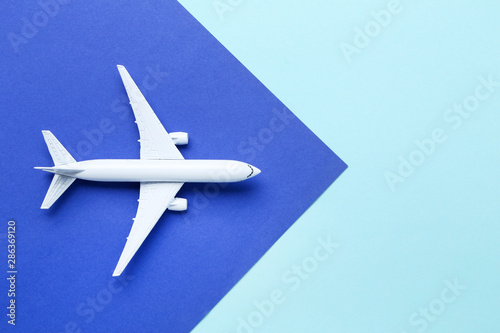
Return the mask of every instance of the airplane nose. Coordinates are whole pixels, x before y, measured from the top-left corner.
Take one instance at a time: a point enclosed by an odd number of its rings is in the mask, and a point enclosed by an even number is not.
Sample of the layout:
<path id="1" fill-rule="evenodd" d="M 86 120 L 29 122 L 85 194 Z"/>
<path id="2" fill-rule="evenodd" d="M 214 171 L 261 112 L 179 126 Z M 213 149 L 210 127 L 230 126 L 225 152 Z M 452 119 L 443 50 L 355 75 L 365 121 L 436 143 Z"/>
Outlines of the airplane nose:
<path id="1" fill-rule="evenodd" d="M 254 166 L 248 165 L 248 166 L 250 170 L 250 172 L 248 176 L 247 177 L 247 178 L 251 178 L 261 173 L 261 170 Z"/>

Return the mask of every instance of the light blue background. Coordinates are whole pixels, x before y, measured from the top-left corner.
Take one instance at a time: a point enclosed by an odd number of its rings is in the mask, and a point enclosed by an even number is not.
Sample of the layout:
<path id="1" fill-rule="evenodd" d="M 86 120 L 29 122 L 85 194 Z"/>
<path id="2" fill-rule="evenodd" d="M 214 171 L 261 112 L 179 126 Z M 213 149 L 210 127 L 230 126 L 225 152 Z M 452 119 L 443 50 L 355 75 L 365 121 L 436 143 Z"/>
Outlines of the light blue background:
<path id="1" fill-rule="evenodd" d="M 390 1 L 350 2 L 312 1 L 220 0 L 232 9 L 219 16 L 212 0 L 182 0 L 182 4 L 254 74 L 349 165 L 348 169 L 211 312 L 193 332 L 238 332 L 238 318 L 253 321 L 255 327 L 240 328 L 240 332 L 494 332 L 500 331 L 499 306 L 499 208 L 500 86 L 456 129 L 442 118 L 448 109 L 474 94 L 481 76 L 500 82 L 500 6 L 492 1 L 400 1 L 401 12 L 392 16 L 390 23 L 348 62 L 340 49 L 342 43 L 353 44 L 357 28 L 364 29 L 373 19 L 372 12 L 387 8 Z M 434 128 L 441 128 L 448 138 L 402 183 L 398 183 L 392 192 L 385 179 L 385 172 L 397 172 L 400 155 L 407 159 L 418 148 L 414 141 L 431 138 Z M 294 290 L 284 279 L 292 266 L 308 262 L 319 244 L 317 239 L 329 237 L 340 246 Z M 282 291 L 281 303 L 259 317 L 255 301 L 265 304 L 274 290 Z M 446 281 L 453 284 L 455 280 L 467 289 L 458 291 L 452 302 L 444 303 L 451 295 Z M 424 321 L 417 311 L 430 307 L 440 313 Z M 421 321 L 417 324 L 408 319 L 413 315 Z"/>

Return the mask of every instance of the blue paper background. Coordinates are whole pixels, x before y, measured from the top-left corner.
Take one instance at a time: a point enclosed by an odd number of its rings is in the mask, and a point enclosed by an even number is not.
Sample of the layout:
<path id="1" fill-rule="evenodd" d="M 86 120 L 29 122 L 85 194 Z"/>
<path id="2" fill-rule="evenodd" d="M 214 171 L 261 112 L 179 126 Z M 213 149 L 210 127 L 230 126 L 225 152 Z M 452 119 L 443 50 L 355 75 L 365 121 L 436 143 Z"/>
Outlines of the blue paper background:
<path id="1" fill-rule="evenodd" d="M 343 171 L 347 166 L 175 1 L 137 3 L 125 1 L 109 3 L 70 2 L 57 5 L 29 1 L 21 3 L 6 2 L 2 11 L 1 77 L 2 123 L 2 221 L 17 220 L 17 269 L 18 331 L 87 331 L 91 332 L 128 331 L 162 331 L 183 332 L 191 330 L 289 227 Z M 168 131 L 185 131 L 190 133 L 191 144 L 180 150 L 186 158 L 212 158 L 244 160 L 257 166 L 264 172 L 250 181 L 226 186 L 186 185 L 178 194 L 191 202 L 187 213 L 166 213 L 120 279 L 112 279 L 111 275 L 128 235 L 137 206 L 139 184 L 112 184 L 77 181 L 48 212 L 39 208 L 52 177 L 31 167 L 53 165 L 40 131 L 49 128 L 76 159 L 111 158 L 137 158 L 139 154 L 138 132 L 115 64 L 125 65 Z M 25 22 L 36 22 L 38 26 L 30 29 Z M 6 320 L 0 323 L 2 329 L 9 327 Z M 0 287 L 7 291 L 5 280 Z"/>
<path id="2" fill-rule="evenodd" d="M 230 6 L 221 19 L 214 8 L 214 0 L 181 0 L 182 4 L 253 73 L 326 143 L 349 163 L 349 168 L 289 230 L 202 322 L 194 332 L 238 332 L 238 318 L 246 320 L 252 315 L 254 332 L 367 332 L 387 333 L 500 332 L 498 279 L 499 273 L 500 196 L 499 157 L 500 91 L 499 87 L 456 129 L 442 118 L 446 111 L 475 93 L 481 76 L 500 82 L 499 3 L 491 1 L 414 0 L 338 1 L 323 0 L 313 1 L 220 0 Z M 397 172 L 400 156 L 407 158 L 418 147 L 414 142 L 429 138 L 434 128 L 442 128 L 448 137 L 416 170 L 392 191 L 384 177 L 386 172 Z M 281 278 L 295 265 L 300 265 L 315 252 L 318 237 L 329 236 L 341 246 L 294 290 Z M 353 45 L 357 30 L 373 25 L 373 13 L 379 13 L 395 2 L 401 10 L 348 62 L 340 47 L 344 42 Z M 272 290 L 284 291 L 285 300 L 259 323 L 255 314 L 259 311 L 254 302 L 269 300 Z M 439 308 L 442 290 L 455 279 L 466 289 L 443 309 Z M 427 308 L 433 321 L 425 319 L 418 311 Z"/>

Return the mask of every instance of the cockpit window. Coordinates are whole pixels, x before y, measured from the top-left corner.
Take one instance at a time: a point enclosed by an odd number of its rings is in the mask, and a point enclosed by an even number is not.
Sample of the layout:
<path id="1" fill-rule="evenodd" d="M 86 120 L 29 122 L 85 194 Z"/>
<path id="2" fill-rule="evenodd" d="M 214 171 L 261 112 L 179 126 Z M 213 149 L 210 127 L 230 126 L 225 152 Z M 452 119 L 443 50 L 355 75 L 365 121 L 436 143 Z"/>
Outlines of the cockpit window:
<path id="1" fill-rule="evenodd" d="M 254 171 L 254 170 L 251 165 L 248 165 L 251 170 L 251 173 L 246 177 L 249 178 L 253 175 Z"/>

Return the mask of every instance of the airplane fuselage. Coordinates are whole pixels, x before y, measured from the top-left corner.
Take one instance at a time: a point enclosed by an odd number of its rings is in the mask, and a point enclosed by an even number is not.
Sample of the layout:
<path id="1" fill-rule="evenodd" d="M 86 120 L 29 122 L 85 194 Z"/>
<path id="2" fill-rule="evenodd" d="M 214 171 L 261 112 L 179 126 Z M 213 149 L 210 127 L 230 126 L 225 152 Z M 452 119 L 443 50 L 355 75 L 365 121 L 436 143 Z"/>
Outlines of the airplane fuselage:
<path id="1" fill-rule="evenodd" d="M 184 183 L 189 182 L 236 182 L 245 180 L 258 174 L 260 170 L 246 163 L 230 160 L 165 160 L 123 159 L 101 159 L 97 160 L 89 160 L 58 166 L 47 168 L 43 168 L 43 170 L 62 175 L 93 181 L 122 182 L 180 182 Z"/>

